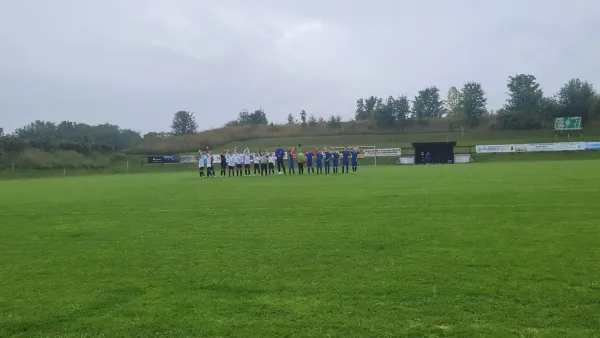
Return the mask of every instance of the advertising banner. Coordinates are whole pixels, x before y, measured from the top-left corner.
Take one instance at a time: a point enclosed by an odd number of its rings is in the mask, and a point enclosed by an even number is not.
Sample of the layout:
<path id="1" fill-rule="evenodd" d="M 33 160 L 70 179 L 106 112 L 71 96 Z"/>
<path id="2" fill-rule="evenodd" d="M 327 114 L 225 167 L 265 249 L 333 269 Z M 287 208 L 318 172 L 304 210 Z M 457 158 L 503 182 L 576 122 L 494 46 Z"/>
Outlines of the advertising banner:
<path id="1" fill-rule="evenodd" d="M 585 150 L 600 150 L 600 142 L 585 142 Z"/>
<path id="2" fill-rule="evenodd" d="M 180 157 L 176 155 L 174 156 L 163 156 L 163 163 L 180 163 Z"/>
<path id="3" fill-rule="evenodd" d="M 180 156 L 148 156 L 147 159 L 147 163 L 152 164 L 173 163 L 180 163 Z"/>
<path id="4" fill-rule="evenodd" d="M 547 143 L 525 144 L 494 145 L 476 145 L 476 153 L 498 153 L 521 152 L 544 152 L 567 151 L 576 151 L 587 150 L 600 149 L 600 144 L 597 142 L 559 142 L 555 143 Z"/>
<path id="5" fill-rule="evenodd" d="M 505 144 L 503 145 L 477 145 L 476 148 L 476 153 L 507 153 L 514 152 L 515 150 L 514 145 L 510 144 Z"/>
<path id="6" fill-rule="evenodd" d="M 586 142 L 561 142 L 559 143 L 554 143 L 554 151 L 574 151 L 585 150 L 586 146 Z"/>
<path id="7" fill-rule="evenodd" d="M 163 163 L 163 157 L 161 156 L 151 156 L 147 157 L 147 163 L 152 164 L 159 164 Z"/>
<path id="8" fill-rule="evenodd" d="M 183 155 L 185 156 L 180 156 L 180 161 L 179 163 L 189 164 L 190 163 L 198 163 L 198 156 L 192 155 Z M 215 157 L 215 161 L 217 158 L 218 157 Z"/>
<path id="9" fill-rule="evenodd" d="M 556 148 L 554 143 L 540 143 L 538 144 L 526 144 L 524 145 L 526 150 L 524 151 L 529 152 L 541 152 L 552 151 L 556 151 Z"/>
<path id="10" fill-rule="evenodd" d="M 379 149 L 362 149 L 362 151 L 364 155 L 364 157 L 390 157 L 401 156 L 401 148 L 383 148 Z"/>

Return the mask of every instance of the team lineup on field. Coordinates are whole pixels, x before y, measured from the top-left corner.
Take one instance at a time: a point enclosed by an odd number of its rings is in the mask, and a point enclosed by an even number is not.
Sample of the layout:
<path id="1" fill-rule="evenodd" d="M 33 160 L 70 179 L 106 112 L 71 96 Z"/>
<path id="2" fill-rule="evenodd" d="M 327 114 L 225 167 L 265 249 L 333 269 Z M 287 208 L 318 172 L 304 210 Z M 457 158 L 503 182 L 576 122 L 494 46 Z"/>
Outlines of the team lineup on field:
<path id="1" fill-rule="evenodd" d="M 350 166 L 354 174 L 358 169 L 358 161 L 361 151 L 356 147 L 352 148 L 346 147 L 341 150 L 331 150 L 327 148 L 303 151 L 299 148 L 292 148 L 286 152 L 282 147 L 278 147 L 275 152 L 264 151 L 252 152 L 247 148 L 242 152 L 238 152 L 236 148 L 232 153 L 228 150 L 219 154 L 220 172 L 219 177 L 254 176 L 261 176 L 274 175 L 277 166 L 277 174 L 281 175 L 294 174 L 303 175 L 306 168 L 307 174 L 337 174 L 341 165 L 341 173 L 350 173 Z M 216 178 L 215 167 L 216 161 L 212 153 L 208 151 L 204 154 L 199 150 L 198 163 L 200 177 Z"/>

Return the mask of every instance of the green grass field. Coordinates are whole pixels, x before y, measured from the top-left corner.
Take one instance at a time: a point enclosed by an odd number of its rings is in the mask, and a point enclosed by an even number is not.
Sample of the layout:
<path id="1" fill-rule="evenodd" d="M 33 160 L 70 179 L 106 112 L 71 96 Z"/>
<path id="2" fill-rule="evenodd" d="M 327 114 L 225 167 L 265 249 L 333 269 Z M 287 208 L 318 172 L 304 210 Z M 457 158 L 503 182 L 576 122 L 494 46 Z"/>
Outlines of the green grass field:
<path id="1" fill-rule="evenodd" d="M 287 177 L 280 176 L 201 180 L 192 172 L 0 181 L 0 282 L 0 337 L 362 337 L 594 337 L 600 332 L 600 207 L 600 161 L 561 161 L 363 168 L 355 175 Z"/>

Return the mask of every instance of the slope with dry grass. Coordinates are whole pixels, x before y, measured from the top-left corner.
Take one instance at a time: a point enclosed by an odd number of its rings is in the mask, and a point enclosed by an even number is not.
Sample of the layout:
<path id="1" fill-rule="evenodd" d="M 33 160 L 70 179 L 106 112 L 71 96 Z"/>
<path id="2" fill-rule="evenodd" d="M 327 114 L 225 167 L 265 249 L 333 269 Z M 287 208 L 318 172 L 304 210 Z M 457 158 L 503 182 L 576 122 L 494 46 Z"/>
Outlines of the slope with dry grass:
<path id="1" fill-rule="evenodd" d="M 546 129 L 522 131 L 498 130 L 491 129 L 492 119 L 482 120 L 482 127 L 475 129 L 462 129 L 459 122 L 451 119 L 433 119 L 421 124 L 414 123 L 402 129 L 379 130 L 372 122 L 347 122 L 333 128 L 324 123 L 304 126 L 298 124 L 286 125 L 252 125 L 229 127 L 208 130 L 192 135 L 173 137 L 158 137 L 146 138 L 127 151 L 132 154 L 158 154 L 195 152 L 206 147 L 217 151 L 227 149 L 250 147 L 254 149 L 261 148 L 272 148 L 278 145 L 293 146 L 300 144 L 306 147 L 314 147 L 352 145 L 368 145 L 396 147 L 408 147 L 411 142 L 426 141 L 456 141 L 461 145 L 500 143 L 512 143 L 545 142 L 557 140 L 567 140 L 566 136 L 556 135 L 553 130 Z M 578 133 L 572 136 L 572 140 L 600 139 L 600 128 L 591 125 L 582 133 Z"/>

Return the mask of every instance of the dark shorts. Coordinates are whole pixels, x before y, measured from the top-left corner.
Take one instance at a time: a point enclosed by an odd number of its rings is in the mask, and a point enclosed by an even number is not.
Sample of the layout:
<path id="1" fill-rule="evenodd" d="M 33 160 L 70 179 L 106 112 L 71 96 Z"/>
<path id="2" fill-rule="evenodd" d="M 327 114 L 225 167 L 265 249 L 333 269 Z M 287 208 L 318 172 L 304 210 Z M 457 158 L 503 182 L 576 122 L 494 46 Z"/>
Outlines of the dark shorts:
<path id="1" fill-rule="evenodd" d="M 242 168 L 242 164 L 236 164 L 236 166 L 239 170 L 240 169 Z"/>
<path id="2" fill-rule="evenodd" d="M 268 163 L 268 165 L 269 169 L 273 169 L 274 167 L 274 163 Z"/>
<path id="3" fill-rule="evenodd" d="M 233 170 L 234 168 L 234 166 L 228 166 L 229 170 Z"/>
<path id="4" fill-rule="evenodd" d="M 250 168 L 250 164 L 246 164 L 244 165 L 246 169 L 249 169 Z"/>

